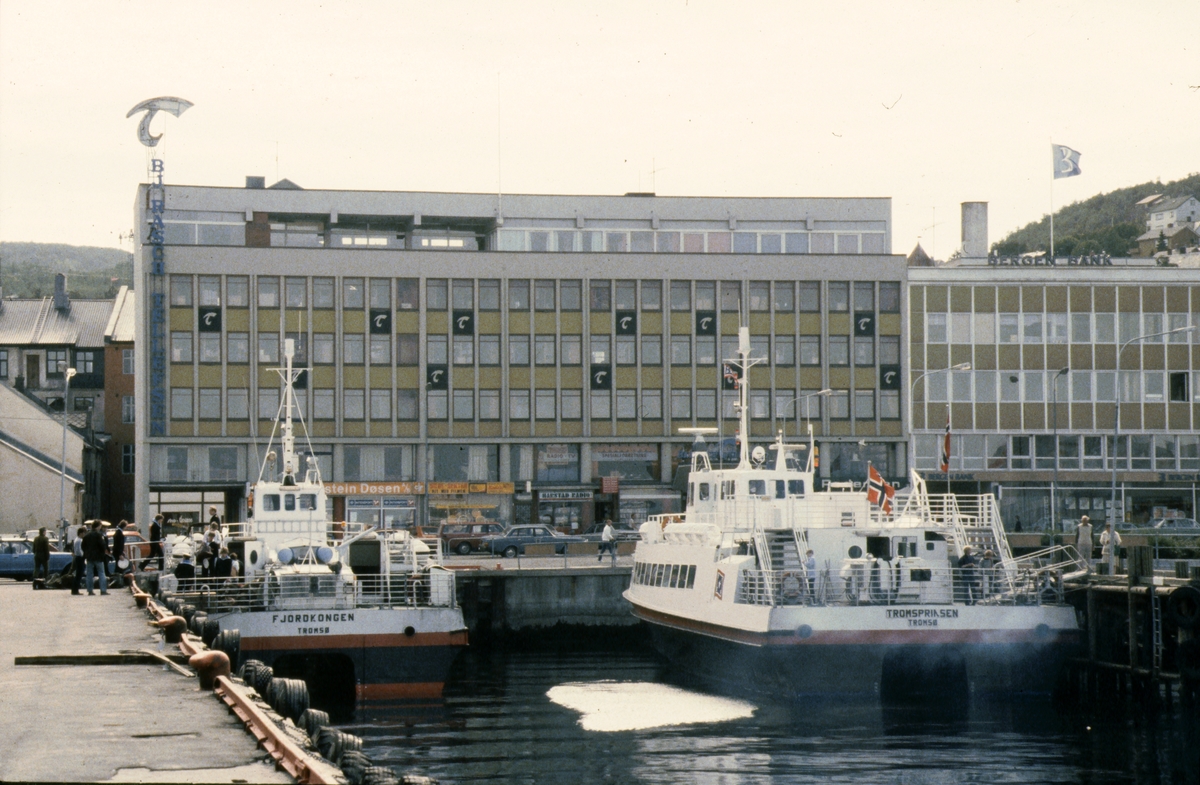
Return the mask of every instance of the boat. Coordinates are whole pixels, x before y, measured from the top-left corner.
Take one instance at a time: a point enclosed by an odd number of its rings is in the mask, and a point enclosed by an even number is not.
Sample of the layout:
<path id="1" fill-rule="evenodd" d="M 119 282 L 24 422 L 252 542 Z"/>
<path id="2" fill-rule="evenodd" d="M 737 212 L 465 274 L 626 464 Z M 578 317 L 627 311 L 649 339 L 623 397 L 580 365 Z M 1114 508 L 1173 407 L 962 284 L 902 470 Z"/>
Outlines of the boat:
<path id="1" fill-rule="evenodd" d="M 636 616 L 648 625 L 656 646 L 685 675 L 760 693 L 797 699 L 860 695 L 895 700 L 1052 692 L 1063 661 L 1078 652 L 1082 633 L 1076 611 L 1064 595 L 1064 582 L 1087 569 L 1072 546 L 1056 546 L 1016 558 L 1007 544 L 996 499 L 991 495 L 931 495 L 915 470 L 909 488 L 899 494 L 873 470 L 871 483 L 832 482 L 816 487 L 817 452 L 810 425 L 807 440 L 789 444 L 779 432 L 771 444 L 752 446 L 748 434 L 749 330 L 740 330 L 738 357 L 726 361 L 738 379 L 740 423 L 737 466 L 715 468 L 703 439 L 717 429 L 684 429 L 696 437 L 690 456 L 685 513 L 654 516 L 641 526 L 630 585 L 624 593 Z M 992 563 L 958 565 L 968 549 L 979 555 L 994 554 Z"/>
<path id="2" fill-rule="evenodd" d="M 305 468 L 300 469 L 293 423 L 294 385 L 302 369 L 293 368 L 294 341 L 285 341 L 285 367 L 276 369 L 283 381 L 282 402 L 259 476 L 249 495 L 253 509 L 249 522 L 228 525 L 223 543 L 239 558 L 244 574 L 236 577 L 180 579 L 164 574 L 160 589 L 203 612 L 223 630 L 237 630 L 240 659 L 254 658 L 274 667 L 276 673 L 353 686 L 353 701 L 388 701 L 439 698 L 453 658 L 468 644 L 466 624 L 456 600 L 454 575 L 442 565 L 440 543 L 423 541 L 406 530 L 384 529 L 329 521 L 326 490 L 310 445 Z M 279 431 L 279 466 L 272 446 Z"/>

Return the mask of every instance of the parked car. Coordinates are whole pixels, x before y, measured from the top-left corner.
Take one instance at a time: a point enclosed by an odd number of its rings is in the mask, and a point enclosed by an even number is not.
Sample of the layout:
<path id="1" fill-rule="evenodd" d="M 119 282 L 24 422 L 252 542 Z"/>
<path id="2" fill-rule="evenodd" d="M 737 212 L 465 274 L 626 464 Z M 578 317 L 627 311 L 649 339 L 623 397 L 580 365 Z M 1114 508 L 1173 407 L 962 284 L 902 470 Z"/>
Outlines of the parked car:
<path id="1" fill-rule="evenodd" d="M 34 559 L 31 539 L 20 536 L 0 536 L 0 577 L 14 578 L 18 580 L 27 580 L 33 578 Z M 59 551 L 52 543 L 50 556 L 49 567 L 51 573 L 61 573 L 71 565 L 73 557 L 71 553 Z"/>
<path id="2" fill-rule="evenodd" d="M 1163 518 L 1149 521 L 1145 528 L 1153 529 L 1155 533 L 1166 534 L 1181 534 L 1200 535 L 1200 524 L 1195 519 L 1187 518 Z"/>
<path id="3" fill-rule="evenodd" d="M 150 543 L 143 535 L 135 531 L 125 531 L 125 550 L 131 559 L 138 561 L 149 558 L 150 552 Z M 107 544 L 112 553 L 114 529 L 106 530 Z M 119 559 L 120 555 L 113 553 L 114 559 Z"/>
<path id="4" fill-rule="evenodd" d="M 639 529 L 627 523 L 621 522 L 614 522 L 613 526 L 616 541 L 636 541 L 640 540 L 640 534 Z M 598 522 L 589 527 L 581 534 L 585 539 L 591 541 L 600 542 L 604 527 L 604 522 Z"/>
<path id="5" fill-rule="evenodd" d="M 503 534 L 505 530 L 504 525 L 494 522 L 469 522 L 467 523 L 442 523 L 439 527 L 437 536 L 441 539 L 444 551 L 467 555 L 476 551 L 488 551 L 488 542 L 492 537 Z"/>
<path id="6" fill-rule="evenodd" d="M 487 543 L 488 549 L 494 554 L 501 554 L 507 558 L 514 558 L 520 554 L 524 554 L 526 545 L 534 544 L 554 543 L 556 553 L 565 553 L 567 543 L 586 542 L 584 537 L 573 535 L 564 535 L 542 524 L 514 525 L 502 534 L 490 538 Z"/>

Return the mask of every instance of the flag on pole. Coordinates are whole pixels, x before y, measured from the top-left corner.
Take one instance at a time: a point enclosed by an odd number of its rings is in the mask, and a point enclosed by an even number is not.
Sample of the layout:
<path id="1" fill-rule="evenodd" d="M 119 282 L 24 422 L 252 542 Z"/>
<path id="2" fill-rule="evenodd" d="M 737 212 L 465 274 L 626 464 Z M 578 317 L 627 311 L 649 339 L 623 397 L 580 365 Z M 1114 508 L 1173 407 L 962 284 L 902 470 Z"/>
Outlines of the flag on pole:
<path id="1" fill-rule="evenodd" d="M 1081 169 L 1079 164 L 1081 153 L 1063 145 L 1052 144 L 1054 172 L 1053 177 L 1057 179 L 1075 176 L 1081 174 Z"/>
<path id="2" fill-rule="evenodd" d="M 947 414 L 947 420 L 942 448 L 940 463 L 941 472 L 948 472 L 949 468 L 951 452 L 951 430 L 950 413 L 948 409 Z"/>
<path id="3" fill-rule="evenodd" d="M 884 479 L 871 464 L 868 464 L 869 473 L 867 491 L 868 501 L 880 507 L 885 514 L 892 514 L 892 501 L 896 489 Z"/>

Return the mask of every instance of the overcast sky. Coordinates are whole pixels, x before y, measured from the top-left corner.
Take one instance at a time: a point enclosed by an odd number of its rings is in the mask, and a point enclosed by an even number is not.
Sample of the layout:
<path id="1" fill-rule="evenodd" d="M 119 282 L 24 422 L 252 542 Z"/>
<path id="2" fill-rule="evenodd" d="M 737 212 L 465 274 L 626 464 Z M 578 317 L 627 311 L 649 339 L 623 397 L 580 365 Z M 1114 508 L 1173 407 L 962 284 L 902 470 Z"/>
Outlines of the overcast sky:
<path id="1" fill-rule="evenodd" d="M 989 201 L 991 242 L 1051 210 L 1051 140 L 1080 150 L 1083 175 L 1053 184 L 1055 206 L 1156 178 L 1168 182 L 1200 169 L 1200 2 L 821 2 L 432 2 L 65 2 L 5 0 L 0 5 L 0 240 L 116 246 L 131 227 L 134 186 L 145 178 L 147 151 L 136 139 L 137 119 L 124 116 L 138 102 L 160 95 L 182 96 L 196 105 L 180 118 L 157 115 L 168 182 L 241 187 L 247 174 L 288 178 L 307 188 L 606 194 L 654 190 L 663 195 L 892 197 L 894 252 L 907 253 L 918 241 L 944 258 L 959 244 L 959 203 Z"/>

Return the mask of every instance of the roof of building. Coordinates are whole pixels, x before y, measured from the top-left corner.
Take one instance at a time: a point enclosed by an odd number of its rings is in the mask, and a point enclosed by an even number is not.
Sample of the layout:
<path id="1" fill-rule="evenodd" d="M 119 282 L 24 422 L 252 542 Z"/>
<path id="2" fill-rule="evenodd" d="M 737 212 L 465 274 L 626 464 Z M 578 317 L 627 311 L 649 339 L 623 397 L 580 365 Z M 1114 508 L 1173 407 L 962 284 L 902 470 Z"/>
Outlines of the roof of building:
<path id="1" fill-rule="evenodd" d="M 919 242 L 907 258 L 907 263 L 909 267 L 918 266 L 935 266 L 934 260 L 925 252 Z"/>
<path id="2" fill-rule="evenodd" d="M 42 345 L 55 346 L 70 345 L 81 348 L 100 347 L 104 344 L 105 330 L 113 305 L 113 300 L 89 300 L 71 299 L 68 309 L 55 309 L 53 297 L 24 299 L 6 299 L 0 302 L 0 345 Z"/>
<path id="3" fill-rule="evenodd" d="M 106 343 L 132 343 L 135 339 L 135 292 L 127 286 L 122 286 L 115 299 L 109 319 L 104 331 L 104 339 Z"/>
<path id="4" fill-rule="evenodd" d="M 1138 242 L 1157 239 L 1160 235 L 1169 240 L 1173 239 L 1180 234 L 1186 232 L 1190 233 L 1195 236 L 1200 236 L 1200 232 L 1191 224 L 1185 223 L 1169 228 L 1162 228 L 1150 230 L 1144 233 L 1137 238 Z"/>
<path id="5" fill-rule="evenodd" d="M 1182 196 L 1165 198 L 1160 202 L 1152 204 L 1150 208 L 1152 212 L 1162 212 L 1176 209 L 1195 197 L 1191 195 L 1186 195 Z"/>

